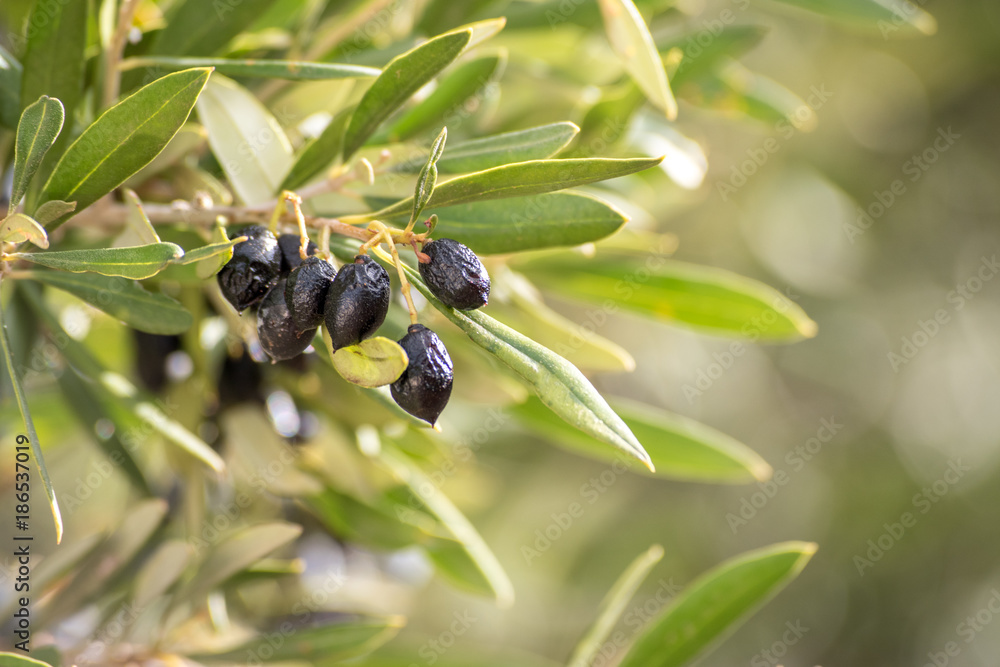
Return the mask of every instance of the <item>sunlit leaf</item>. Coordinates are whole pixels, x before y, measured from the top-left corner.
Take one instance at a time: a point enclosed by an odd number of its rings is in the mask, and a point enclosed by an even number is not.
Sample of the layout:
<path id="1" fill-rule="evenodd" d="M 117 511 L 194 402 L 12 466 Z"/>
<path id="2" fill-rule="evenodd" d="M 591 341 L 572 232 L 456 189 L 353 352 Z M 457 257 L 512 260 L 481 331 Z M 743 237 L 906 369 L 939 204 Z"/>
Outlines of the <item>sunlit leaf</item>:
<path id="1" fill-rule="evenodd" d="M 4 358 L 8 378 L 11 383 L 29 442 L 25 443 L 18 439 L 18 446 L 29 445 L 49 507 L 54 520 L 56 544 L 61 542 L 63 533 L 63 521 L 54 489 L 43 459 L 41 445 L 32 418 L 26 395 L 21 384 L 21 376 L 15 366 L 3 314 L 0 308 L 0 344 Z"/>
<path id="2" fill-rule="evenodd" d="M 435 38 L 396 58 L 386 66 L 381 74 L 372 84 L 360 101 L 352 117 L 346 133 L 344 147 L 344 159 L 348 158 L 354 154 L 386 119 L 408 99 L 455 59 L 467 46 L 472 35 L 471 29 L 458 32 L 448 33 Z"/>
<path id="3" fill-rule="evenodd" d="M 13 180 L 9 212 L 12 213 L 27 191 L 30 181 L 39 167 L 45 155 L 57 139 L 63 127 L 64 111 L 62 104 L 59 100 L 44 95 L 25 109 L 21 116 L 17 131 Z"/>
<path id="4" fill-rule="evenodd" d="M 261 204 L 274 198 L 284 177 L 292 166 L 292 148 L 282 128 L 268 110 L 249 91 L 230 79 L 215 74 L 197 102 L 199 117 L 208 131 L 209 144 L 240 199 L 247 205 Z"/>
<path id="5" fill-rule="evenodd" d="M 25 655 L 4 652 L 0 652 L 0 667 L 52 667 L 49 663 L 29 657 Z"/>
<path id="6" fill-rule="evenodd" d="M 696 328 L 710 333 L 756 340 L 786 341 L 815 336 L 817 326 L 796 303 L 776 290 L 757 281 L 720 269 L 653 257 L 643 262 L 629 261 L 603 257 L 583 259 L 566 255 L 519 263 L 518 268 L 545 288 L 578 299 L 599 303 L 610 300 L 620 307 L 660 320 Z"/>
<path id="7" fill-rule="evenodd" d="M 772 598 L 799 574 L 816 551 L 816 544 L 801 542 L 786 542 L 749 552 L 725 562 L 702 575 L 677 596 L 659 616 L 648 625 L 621 663 L 621 667 L 681 667 L 707 651 L 742 624 L 756 610 Z"/>
<path id="8" fill-rule="evenodd" d="M 889 36 L 898 30 L 917 31 L 926 35 L 933 35 L 937 29 L 937 23 L 933 16 L 915 3 L 904 0 L 777 0 L 780 2 L 843 21 L 871 26 L 879 29 L 883 37 Z"/>
<path id="9" fill-rule="evenodd" d="M 171 335 L 182 333 L 191 327 L 193 320 L 191 315 L 176 301 L 162 294 L 147 291 L 134 281 L 119 277 L 111 277 L 90 273 L 75 274 L 57 271 L 35 271 L 30 274 L 31 279 L 65 291 L 81 299 L 138 330 L 156 334 Z"/>
<path id="10" fill-rule="evenodd" d="M 517 131 L 483 137 L 452 145 L 439 162 L 438 167 L 441 172 L 454 174 L 480 171 L 507 164 L 545 159 L 553 156 L 569 144 L 579 131 L 578 127 L 570 122 L 560 122 Z"/>
<path id="11" fill-rule="evenodd" d="M 598 0 L 609 41 L 629 72 L 651 103 L 663 111 L 671 120 L 677 116 L 677 105 L 670 88 L 664 68 L 652 37 L 641 15 L 632 0 Z"/>
<path id="12" fill-rule="evenodd" d="M 127 188 L 123 188 L 123 193 L 127 206 L 127 221 L 130 228 L 141 241 L 142 245 L 157 244 L 161 242 L 159 237 L 143 208 L 141 201 L 135 192 Z"/>
<path id="13" fill-rule="evenodd" d="M 146 561 L 136 574 L 133 586 L 133 602 L 139 609 L 147 607 L 150 603 L 163 594 L 180 578 L 190 561 L 193 554 L 193 548 L 184 540 L 169 540 L 158 545 L 157 549 Z"/>
<path id="14" fill-rule="evenodd" d="M 268 78 L 277 78 L 293 80 L 316 80 L 377 77 L 382 71 L 376 68 L 357 65 L 300 61 L 185 57 L 151 56 L 126 59 L 120 69 L 127 70 L 142 68 L 152 68 L 167 71 L 173 71 L 197 67 L 210 67 L 215 69 L 218 73 L 229 77 Z"/>
<path id="15" fill-rule="evenodd" d="M 600 651 L 632 598 L 653 567 L 662 559 L 665 550 L 659 545 L 654 545 L 638 556 L 626 569 L 608 592 L 601 604 L 597 618 L 575 649 L 566 667 L 590 667 L 599 656 Z"/>
<path id="16" fill-rule="evenodd" d="M 49 245 L 47 234 L 42 225 L 30 216 L 20 213 L 15 213 L 0 221 L 0 242 L 20 243 L 28 241 L 40 248 L 47 249 Z"/>
<path id="17" fill-rule="evenodd" d="M 399 378 L 408 365 L 407 353 L 397 343 L 385 337 L 374 337 L 362 341 L 357 345 L 345 347 L 333 352 L 330 337 L 324 326 L 323 339 L 331 353 L 334 367 L 343 378 L 352 383 L 364 387 L 372 388 L 387 385 Z"/>
<path id="18" fill-rule="evenodd" d="M 92 123 L 66 150 L 43 189 L 41 201 L 59 200 L 76 201 L 78 213 L 120 185 L 159 154 L 185 122 L 208 79 L 210 69 L 194 69 L 168 75 L 149 84 L 109 109 Z M 65 216 L 53 222 L 53 227 L 65 220 Z"/>
<path id="19" fill-rule="evenodd" d="M 77 273 L 90 272 L 108 276 L 116 276 L 138 280 L 154 276 L 166 266 L 184 255 L 184 251 L 174 243 L 154 243 L 147 245 L 130 247 L 24 253 L 13 253 L 12 257 L 60 270 Z"/>

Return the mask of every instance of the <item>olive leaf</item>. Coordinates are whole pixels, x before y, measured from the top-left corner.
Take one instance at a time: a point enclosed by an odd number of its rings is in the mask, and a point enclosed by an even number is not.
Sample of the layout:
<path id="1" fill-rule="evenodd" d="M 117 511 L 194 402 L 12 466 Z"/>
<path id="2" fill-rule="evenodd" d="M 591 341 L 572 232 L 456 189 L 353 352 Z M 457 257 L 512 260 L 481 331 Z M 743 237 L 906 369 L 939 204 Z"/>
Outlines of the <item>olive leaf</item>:
<path id="1" fill-rule="evenodd" d="M 120 277 L 114 277 L 93 273 L 72 273 L 42 270 L 29 272 L 28 278 L 67 292 L 120 320 L 133 328 L 149 333 L 168 335 L 175 335 L 187 331 L 193 323 L 192 315 L 176 301 L 162 294 L 147 291 L 134 281 Z"/>
<path id="2" fill-rule="evenodd" d="M 197 102 L 199 117 L 207 129 L 209 144 L 239 197 L 245 204 L 254 205 L 272 200 L 284 178 L 292 166 L 292 147 L 281 126 L 267 108 L 249 91 L 230 79 L 215 74 Z"/>
<path id="3" fill-rule="evenodd" d="M 573 122 L 559 122 L 470 140 L 450 146 L 447 156 L 442 157 L 438 164 L 439 170 L 444 173 L 456 174 L 473 172 L 513 163 L 544 159 L 556 155 L 576 137 L 580 130 Z"/>
<path id="4" fill-rule="evenodd" d="M 679 667 L 688 664 L 738 627 L 753 613 L 797 577 L 817 550 L 815 543 L 785 542 L 749 552 L 729 560 L 702 575 L 676 596 L 665 610 L 648 625 L 621 663 L 621 667 Z"/>
<path id="5" fill-rule="evenodd" d="M 276 0 L 242 0 L 238 2 L 208 3 L 203 0 L 186 0 L 172 4 L 165 28 L 157 32 L 150 48 L 150 54 L 165 55 L 208 56 L 216 53 L 259 18 Z"/>
<path id="6" fill-rule="evenodd" d="M 137 194 L 132 190 L 127 188 L 123 188 L 123 196 L 128 206 L 127 211 L 127 221 L 130 227 L 143 244 L 155 244 L 160 243 L 160 238 L 145 212 L 143 208 L 142 203 Z"/>
<path id="7" fill-rule="evenodd" d="M 191 560 L 194 553 L 193 546 L 184 540 L 175 539 L 162 542 L 135 575 L 132 598 L 135 605 L 140 609 L 144 608 L 157 598 L 165 593 L 180 577 Z"/>
<path id="8" fill-rule="evenodd" d="M 438 136 L 432 144 L 428 159 L 418 176 L 414 194 L 413 210 L 410 219 L 409 225 L 413 226 L 431 198 L 437 181 L 438 173 L 436 164 L 443 154 L 447 137 L 447 127 L 441 130 Z"/>
<path id="9" fill-rule="evenodd" d="M 209 67 L 228 77 L 266 78 L 270 79 L 277 78 L 297 81 L 376 77 L 382 72 L 377 68 L 348 64 L 279 60 L 240 59 L 199 57 L 148 56 L 125 59 L 119 68 L 124 71 L 142 68 L 152 68 L 167 71 L 173 71 L 199 67 Z"/>
<path id="10" fill-rule="evenodd" d="M 598 0 L 607 34 L 612 47 L 622 60 L 627 70 L 646 95 L 650 102 L 663 111 L 669 119 L 674 120 L 677 114 L 677 104 L 670 88 L 665 70 L 653 39 L 641 15 L 632 0 Z"/>
<path id="11" fill-rule="evenodd" d="M 53 667 L 49 663 L 19 654 L 4 652 L 0 652 L 0 667 Z"/>
<path id="12" fill-rule="evenodd" d="M 0 221 L 0 242 L 20 243 L 28 241 L 42 249 L 50 247 L 46 231 L 39 222 L 27 215 L 20 213 L 14 213 Z"/>
<path id="13" fill-rule="evenodd" d="M 514 197 L 525 197 L 603 181 L 635 173 L 656 166 L 662 162 L 662 158 L 635 158 L 623 159 L 601 158 L 539 160 L 510 164 L 456 177 L 437 185 L 427 205 L 431 209 L 466 203 Z M 354 223 L 400 215 L 412 209 L 415 198 L 410 197 L 376 212 L 342 218 Z"/>
<path id="14" fill-rule="evenodd" d="M 405 350 L 395 342 L 384 337 L 374 337 L 361 341 L 358 345 L 348 346 L 333 352 L 331 337 L 324 326 L 323 331 L 323 339 L 331 355 L 333 366 L 342 377 L 353 384 L 368 388 L 373 388 L 388 385 L 400 377 L 408 365 L 408 360 Z"/>
<path id="15" fill-rule="evenodd" d="M 884 24 L 903 27 L 926 35 L 933 35 L 937 29 L 937 23 L 933 16 L 920 7 L 921 3 L 912 3 L 905 0 L 839 0 L 835 2 L 828 0 L 779 0 L 777 1 L 846 22 L 865 24 L 869 26 L 880 26 Z"/>
<path id="16" fill-rule="evenodd" d="M 619 577 L 602 601 L 598 616 L 576 647 L 566 667 L 590 667 L 613 630 L 625 610 L 627 605 L 650 572 L 662 559 L 664 552 L 663 547 L 656 544 L 638 556 Z"/>
<path id="17" fill-rule="evenodd" d="M 60 200 L 51 200 L 43 204 L 36 209 L 33 217 L 42 227 L 46 227 L 53 221 L 73 212 L 76 207 L 76 202 L 67 202 Z"/>
<path id="18" fill-rule="evenodd" d="M 15 367 L 2 307 L 0 310 L 0 347 L 3 355 L 8 378 L 12 386 L 25 429 L 27 433 L 28 443 L 35 462 L 54 522 L 56 543 L 60 543 L 63 535 L 63 521 L 54 487 L 50 478 L 42 455 L 41 444 L 37 434 L 23 387 L 19 371 Z M 23 445 L 19 438 L 18 443 Z"/>
<path id="19" fill-rule="evenodd" d="M 12 253 L 11 257 L 52 268 L 75 273 L 89 272 L 112 277 L 120 277 L 140 280 L 154 276 L 169 264 L 184 255 L 184 251 L 177 244 L 160 242 L 141 246 L 27 253 Z"/>
<path id="20" fill-rule="evenodd" d="M 15 150 L 15 157 L 11 199 L 8 212 L 12 214 L 27 191 L 30 181 L 39 167 L 45 155 L 55 142 L 62 130 L 64 119 L 64 111 L 61 101 L 43 94 L 37 101 L 25 108 L 18 123 Z"/>
<path id="21" fill-rule="evenodd" d="M 399 56 L 389 63 L 360 100 L 348 126 L 344 144 L 344 159 L 351 157 L 389 116 L 457 57 L 467 46 L 472 36 L 472 29 L 441 35 Z"/>
<path id="22" fill-rule="evenodd" d="M 154 81 L 109 109 L 94 121 L 66 150 L 44 187 L 41 197 L 42 203 L 52 200 L 77 201 L 76 212 L 81 211 L 120 185 L 159 154 L 186 121 L 209 77 L 210 69 L 193 69 L 171 74 Z M 64 216 L 54 221 L 55 226 L 66 220 Z"/>

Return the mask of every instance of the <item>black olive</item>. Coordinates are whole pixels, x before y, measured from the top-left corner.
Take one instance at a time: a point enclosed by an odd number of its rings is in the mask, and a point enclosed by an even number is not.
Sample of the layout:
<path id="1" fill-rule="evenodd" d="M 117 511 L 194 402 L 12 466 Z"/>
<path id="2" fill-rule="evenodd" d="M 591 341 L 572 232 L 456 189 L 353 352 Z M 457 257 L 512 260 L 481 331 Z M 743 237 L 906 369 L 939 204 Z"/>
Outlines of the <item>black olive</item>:
<path id="1" fill-rule="evenodd" d="M 299 252 L 301 245 L 301 237 L 297 234 L 283 234 L 278 237 L 278 242 L 281 253 L 281 270 L 282 274 L 286 274 L 300 265 L 303 261 Z M 309 241 L 307 247 L 307 256 L 314 256 L 318 248 L 314 242 Z"/>
<path id="2" fill-rule="evenodd" d="M 451 395 L 453 380 L 453 363 L 445 347 L 440 339 L 434 332 L 419 324 L 413 324 L 408 329 L 407 334 L 397 342 L 407 352 L 409 364 L 401 376 L 390 385 L 391 394 L 396 403 L 408 413 L 433 425 L 445 407 Z"/>
<path id="3" fill-rule="evenodd" d="M 385 269 L 366 254 L 355 257 L 354 263 L 342 266 L 329 289 L 325 306 L 325 322 L 334 350 L 356 344 L 374 334 L 384 321 L 388 310 L 390 299 L 390 279 Z"/>
<path id="4" fill-rule="evenodd" d="M 305 350 L 311 343 L 315 335 L 315 329 L 300 330 L 293 322 L 285 300 L 285 279 L 281 279 L 265 297 L 261 304 L 257 314 L 258 327 L 258 337 L 262 348 L 272 359 L 279 361 L 293 358 Z"/>
<path id="5" fill-rule="evenodd" d="M 285 299 L 293 321 L 299 330 L 315 329 L 323 323 L 325 303 L 330 286 L 336 275 L 333 265 L 324 259 L 313 256 L 308 258 L 290 272 L 287 278 L 285 290 Z"/>
<path id="6" fill-rule="evenodd" d="M 281 254 L 276 238 L 267 228 L 260 226 L 250 226 L 236 233 L 233 237 L 245 235 L 249 239 L 234 246 L 232 259 L 218 272 L 217 279 L 223 294 L 236 310 L 240 312 L 261 301 L 278 280 L 281 269 Z"/>
<path id="7" fill-rule="evenodd" d="M 421 250 L 431 258 L 429 262 L 419 264 L 420 274 L 433 294 L 447 305 L 460 310 L 472 310 L 487 305 L 490 289 L 490 279 L 485 267 L 473 251 L 466 246 L 452 239 L 443 238 L 426 243 Z"/>

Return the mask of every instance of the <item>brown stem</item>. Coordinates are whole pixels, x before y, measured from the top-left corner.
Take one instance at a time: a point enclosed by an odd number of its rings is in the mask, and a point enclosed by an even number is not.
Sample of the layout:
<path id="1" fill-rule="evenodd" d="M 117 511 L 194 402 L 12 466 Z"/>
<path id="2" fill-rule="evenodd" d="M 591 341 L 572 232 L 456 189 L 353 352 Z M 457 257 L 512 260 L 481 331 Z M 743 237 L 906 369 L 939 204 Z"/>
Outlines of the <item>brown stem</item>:
<path id="1" fill-rule="evenodd" d="M 119 67 L 126 41 L 139 5 L 139 0 L 122 0 L 117 19 L 116 29 L 108 48 L 102 102 L 102 108 L 106 108 L 112 105 L 118 96 L 120 88 L 121 73 Z"/>

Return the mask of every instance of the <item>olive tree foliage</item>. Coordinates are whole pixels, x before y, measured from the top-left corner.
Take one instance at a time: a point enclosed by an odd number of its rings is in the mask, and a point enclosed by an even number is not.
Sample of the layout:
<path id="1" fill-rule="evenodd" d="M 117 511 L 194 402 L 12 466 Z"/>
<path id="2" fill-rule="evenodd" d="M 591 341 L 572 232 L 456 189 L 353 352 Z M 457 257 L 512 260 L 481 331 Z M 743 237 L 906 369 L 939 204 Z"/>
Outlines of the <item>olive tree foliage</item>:
<path id="1" fill-rule="evenodd" d="M 746 1 L 693 21 L 667 1 L 563 0 L 492 2 L 392 0 L 40 0 L 8 3 L 0 60 L 0 165 L 4 173 L 0 236 L 5 404 L 17 406 L 30 447 L 34 530 L 54 530 L 54 547 L 35 571 L 33 630 L 59 640 L 30 654 L 45 664 L 121 664 L 183 658 L 189 664 L 284 662 L 324 665 L 366 656 L 367 664 L 392 664 L 393 640 L 407 619 L 359 605 L 347 571 L 304 580 L 296 545 L 317 534 L 375 553 L 415 550 L 448 584 L 506 607 L 517 595 L 500 559 L 440 487 L 473 464 L 486 429 L 510 428 L 638 475 L 716 483 L 747 483 L 769 479 L 769 465 L 741 442 L 687 418 L 594 389 L 594 373 L 633 371 L 635 359 L 599 331 L 618 311 L 737 340 L 786 343 L 815 335 L 816 327 L 799 306 L 771 287 L 724 270 L 671 260 L 676 240 L 657 225 L 632 230 L 629 218 L 648 218 L 636 193 L 698 188 L 705 176 L 705 156 L 673 121 L 697 107 L 799 128 L 809 111 L 795 95 L 738 62 L 767 32 L 741 17 Z M 378 336 L 334 351 L 321 326 L 304 356 L 272 365 L 260 349 L 254 308 L 238 314 L 222 296 L 215 275 L 231 260 L 248 223 L 318 244 L 318 255 L 338 267 L 367 251 L 392 275 L 392 303 Z M 720 563 L 685 588 L 621 653 L 624 665 L 682 665 L 694 660 L 794 578 L 816 550 L 813 544 L 789 541 Z M 74 523 L 103 492 L 58 487 L 45 464 L 67 455 L 67 444 L 44 437 L 62 417 L 77 419 L 101 450 L 108 474 L 128 484 L 129 506 L 110 530 Z M 397 407 L 388 388 L 410 363 L 398 343 L 411 320 L 435 330 L 454 359 L 455 391 L 436 428 Z M 438 238 L 454 239 L 481 257 L 493 283 L 486 308 L 462 311 L 444 304 L 420 276 L 421 246 Z M 590 665 L 634 591 L 664 553 L 655 545 L 622 574 L 567 664 Z M 908 4 L 870 0 L 786 3 L 885 30 L 927 30 L 933 19 Z M 590 306 L 591 321 L 577 324 L 549 307 L 550 296 Z M 503 423 L 491 424 L 482 404 L 505 406 Z M 16 649 L 3 664 L 38 664 Z"/>

